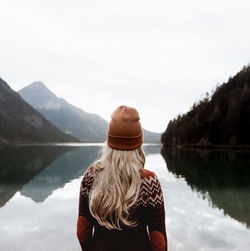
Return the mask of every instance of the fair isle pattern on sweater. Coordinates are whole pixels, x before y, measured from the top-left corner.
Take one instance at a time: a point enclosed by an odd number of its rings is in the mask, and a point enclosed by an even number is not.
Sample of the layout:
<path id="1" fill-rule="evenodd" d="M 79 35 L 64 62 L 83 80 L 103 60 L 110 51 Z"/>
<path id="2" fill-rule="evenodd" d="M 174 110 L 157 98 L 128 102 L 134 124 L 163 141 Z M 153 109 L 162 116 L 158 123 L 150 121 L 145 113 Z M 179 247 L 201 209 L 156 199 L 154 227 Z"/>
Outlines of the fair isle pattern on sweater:
<path id="1" fill-rule="evenodd" d="M 81 183 L 80 191 L 83 196 L 85 197 L 89 196 L 90 190 L 92 186 L 93 182 L 93 166 L 92 166 L 88 168 L 84 175 L 83 180 Z"/>
<path id="2" fill-rule="evenodd" d="M 108 230 L 104 227 L 99 225 L 95 219 L 91 215 L 89 209 L 89 195 L 94 182 L 94 167 L 90 166 L 86 171 L 82 180 L 80 188 L 79 207 L 79 214 L 77 226 L 77 235 L 83 251 L 123 251 L 127 250 L 134 251 L 167 251 L 167 237 L 165 227 L 165 216 L 164 201 L 160 183 L 155 173 L 145 169 L 140 169 L 141 181 L 141 186 L 138 198 L 131 212 L 131 217 L 136 220 L 139 224 L 137 227 L 131 227 L 121 230 Z M 93 236 L 90 235 L 94 227 L 95 231 Z"/>
<path id="3" fill-rule="evenodd" d="M 149 204 L 152 205 L 153 207 L 157 206 L 157 204 L 160 204 L 161 205 L 163 203 L 163 194 L 161 190 L 160 183 L 157 177 L 154 173 L 147 170 L 146 172 L 145 169 L 140 172 L 142 173 L 141 176 L 144 178 L 142 179 L 142 184 L 141 183 L 140 193 L 136 205 L 142 205 L 142 206 L 147 207 Z M 84 176 L 84 183 L 82 181 L 81 188 L 80 189 L 83 196 L 89 196 L 90 190 L 93 184 L 93 166 L 87 169 Z M 148 171 L 148 174 L 146 175 L 146 173 Z"/>
<path id="4" fill-rule="evenodd" d="M 152 175 L 145 176 L 143 180 L 142 181 L 140 192 L 140 195 L 137 202 L 137 205 L 141 205 L 145 207 L 146 207 L 149 205 L 153 206 L 154 207 L 163 203 L 163 194 L 160 185 L 159 180 L 158 180 L 156 175 L 153 175 L 153 173 L 151 173 Z M 143 172 L 144 171 L 145 173 L 145 170 L 141 171 Z"/>

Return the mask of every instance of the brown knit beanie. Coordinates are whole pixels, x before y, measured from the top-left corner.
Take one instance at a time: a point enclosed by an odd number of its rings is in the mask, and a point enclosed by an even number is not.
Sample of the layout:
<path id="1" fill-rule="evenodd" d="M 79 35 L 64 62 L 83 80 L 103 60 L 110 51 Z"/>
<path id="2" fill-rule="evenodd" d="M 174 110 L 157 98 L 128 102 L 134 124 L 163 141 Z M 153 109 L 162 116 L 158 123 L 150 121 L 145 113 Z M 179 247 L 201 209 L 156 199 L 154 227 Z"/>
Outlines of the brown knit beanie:
<path id="1" fill-rule="evenodd" d="M 138 112 L 135 108 L 126 106 L 127 105 L 121 105 L 111 114 L 111 119 L 107 133 L 107 144 L 112 148 L 120 150 L 133 150 L 137 148 L 142 145 L 143 141 L 143 133 Z"/>

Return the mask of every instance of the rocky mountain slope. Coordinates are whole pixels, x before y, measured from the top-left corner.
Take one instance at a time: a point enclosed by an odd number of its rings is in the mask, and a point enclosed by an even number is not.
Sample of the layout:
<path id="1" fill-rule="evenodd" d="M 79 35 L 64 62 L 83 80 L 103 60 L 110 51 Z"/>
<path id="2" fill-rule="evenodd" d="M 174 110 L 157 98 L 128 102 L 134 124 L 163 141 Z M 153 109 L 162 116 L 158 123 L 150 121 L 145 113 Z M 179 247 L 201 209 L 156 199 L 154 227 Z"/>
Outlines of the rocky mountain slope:
<path id="1" fill-rule="evenodd" d="M 30 143 L 65 142 L 75 142 L 79 140 L 71 136 L 64 133 L 54 126 L 51 122 L 46 119 L 37 111 L 31 106 L 22 99 L 19 94 L 12 90 L 6 82 L 0 78 L 0 144 L 5 143 Z"/>
<path id="2" fill-rule="evenodd" d="M 65 99 L 59 98 L 41 82 L 37 81 L 26 87 L 20 90 L 19 93 L 23 99 L 36 109 L 42 114 L 56 126 L 66 133 L 70 134 L 84 142 L 104 142 L 106 139 L 106 134 L 108 127 L 108 122 L 99 115 L 87 112 L 69 103 Z M 160 142 L 160 133 L 154 133 L 144 129 L 144 142 Z"/>

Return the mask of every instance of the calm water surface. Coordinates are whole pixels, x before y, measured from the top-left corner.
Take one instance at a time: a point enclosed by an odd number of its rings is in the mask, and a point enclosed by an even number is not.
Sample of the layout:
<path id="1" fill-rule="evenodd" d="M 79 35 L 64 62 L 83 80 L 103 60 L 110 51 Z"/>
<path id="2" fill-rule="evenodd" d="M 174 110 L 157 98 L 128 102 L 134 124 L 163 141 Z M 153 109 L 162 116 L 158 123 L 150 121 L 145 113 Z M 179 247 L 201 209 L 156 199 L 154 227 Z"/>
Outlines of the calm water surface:
<path id="1" fill-rule="evenodd" d="M 166 223 L 169 246 L 169 251 L 229 250 L 250 251 L 250 156 L 249 152 L 223 151 L 209 151 L 205 150 L 195 151 L 167 151 L 156 145 L 152 146 L 143 146 L 146 153 L 146 168 L 155 171 L 161 183 L 164 195 L 166 212 Z M 24 146 L 0 148 L 0 251 L 9 251 L 44 250 L 49 251 L 62 250 L 71 251 L 80 249 L 76 235 L 76 226 L 78 207 L 79 186 L 84 172 L 91 163 L 96 159 L 100 146 L 92 144 L 87 145 L 49 146 Z"/>

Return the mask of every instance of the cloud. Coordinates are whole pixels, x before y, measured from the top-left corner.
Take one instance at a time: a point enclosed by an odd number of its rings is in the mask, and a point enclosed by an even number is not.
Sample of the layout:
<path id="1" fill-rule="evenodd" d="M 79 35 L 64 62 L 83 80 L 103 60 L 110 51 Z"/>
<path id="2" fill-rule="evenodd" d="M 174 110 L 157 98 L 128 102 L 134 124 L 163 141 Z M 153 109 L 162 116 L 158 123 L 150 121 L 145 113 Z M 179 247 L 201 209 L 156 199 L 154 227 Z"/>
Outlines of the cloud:
<path id="1" fill-rule="evenodd" d="M 250 5 L 248 1 L 244 0 L 234 1 L 230 0 L 202 2 L 197 0 L 185 1 L 146 1 L 138 0 L 122 2 L 112 0 L 104 1 L 33 1 L 29 0 L 19 1 L 15 0 L 11 1 L 3 0 L 1 4 L 2 13 L 0 19 L 0 25 L 2 38 L 0 42 L 1 70 L 0 75 L 7 80 L 16 91 L 36 80 L 41 80 L 59 96 L 90 112 L 95 112 L 108 119 L 116 105 L 120 103 L 132 104 L 142 110 L 145 128 L 158 131 L 163 131 L 168 121 L 179 113 L 186 112 L 193 103 L 201 94 L 211 90 L 216 84 L 227 80 L 230 75 L 234 75 L 245 64 L 249 62 L 250 54 L 250 35 L 247 30 L 250 19 L 248 12 Z M 155 111 L 153 118 L 151 110 Z"/>

